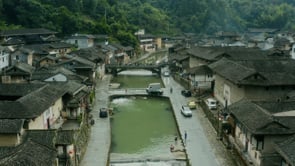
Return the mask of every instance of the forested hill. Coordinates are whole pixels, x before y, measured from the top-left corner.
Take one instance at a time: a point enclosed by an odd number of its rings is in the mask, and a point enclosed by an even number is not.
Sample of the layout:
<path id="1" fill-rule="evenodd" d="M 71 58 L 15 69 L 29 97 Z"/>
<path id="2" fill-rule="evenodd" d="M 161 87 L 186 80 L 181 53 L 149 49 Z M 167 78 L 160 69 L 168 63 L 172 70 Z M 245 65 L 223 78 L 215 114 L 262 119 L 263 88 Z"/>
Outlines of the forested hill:
<path id="1" fill-rule="evenodd" d="M 213 33 L 221 30 L 226 31 L 242 31 L 250 27 L 263 28 L 276 28 L 288 30 L 295 30 L 295 0 L 195 0 L 0 0 L 0 28 L 4 29 L 20 27 L 32 28 L 41 27 L 57 31 L 61 34 L 83 33 L 102 34 L 107 34 L 123 42 L 123 44 L 133 44 L 137 41 L 133 35 L 136 30 L 141 29 L 145 29 L 148 33 L 157 34 L 178 34 L 183 32 L 202 33 Z"/>

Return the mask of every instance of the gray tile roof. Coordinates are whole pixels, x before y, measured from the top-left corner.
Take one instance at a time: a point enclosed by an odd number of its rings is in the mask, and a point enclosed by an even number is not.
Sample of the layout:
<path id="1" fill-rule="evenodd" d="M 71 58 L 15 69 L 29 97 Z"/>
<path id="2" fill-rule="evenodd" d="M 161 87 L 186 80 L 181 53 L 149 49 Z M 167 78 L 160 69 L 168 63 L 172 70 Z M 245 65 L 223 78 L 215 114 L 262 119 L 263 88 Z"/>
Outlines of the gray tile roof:
<path id="1" fill-rule="evenodd" d="M 0 36 L 4 37 L 9 36 L 18 36 L 29 35 L 33 35 L 50 34 L 54 34 L 58 33 L 47 29 L 40 28 L 36 28 L 34 29 L 21 29 L 5 30 L 1 31 Z"/>
<path id="2" fill-rule="evenodd" d="M 211 74 L 212 76 L 213 72 L 207 65 L 200 65 L 202 66 L 198 66 L 193 68 L 188 69 L 187 72 L 187 73 L 191 74 L 200 75 L 208 74 L 206 75 Z"/>
<path id="3" fill-rule="evenodd" d="M 84 58 L 77 56 L 75 56 L 70 59 L 63 61 L 62 61 L 55 65 L 56 66 L 63 66 L 67 67 L 69 64 L 72 68 L 76 69 L 77 68 L 85 68 L 90 69 L 94 68 L 96 64 L 95 63 L 88 60 Z"/>
<path id="4" fill-rule="evenodd" d="M 106 56 L 102 51 L 100 48 L 92 47 L 89 48 L 85 48 L 74 51 L 73 51 L 70 53 L 81 57 L 91 61 L 93 62 L 98 61 L 104 61 L 106 57 Z"/>
<path id="5" fill-rule="evenodd" d="M 278 153 L 290 164 L 292 165 L 290 166 L 295 166 L 295 137 L 294 135 L 292 136 L 288 139 L 280 142 L 275 143 L 275 148 Z"/>
<path id="6" fill-rule="evenodd" d="M 31 140 L 27 140 L 22 144 L 8 151 L 4 154 L 0 154 L 0 165 L 3 166 L 50 166 L 55 165 L 57 153 L 55 149 L 42 145 Z"/>
<path id="7" fill-rule="evenodd" d="M 266 86 L 270 86 L 291 85 L 295 85 L 295 61 L 290 59 L 288 60 L 256 60 L 238 61 L 234 61 L 224 58 L 209 65 L 210 68 L 217 74 L 234 83 L 238 85 L 245 85 Z"/>
<path id="8" fill-rule="evenodd" d="M 44 86 L 46 84 L 42 83 L 37 83 L 39 84 L 33 83 L 35 84 L 29 83 L 14 83 L 10 84 L 0 84 L 0 96 L 18 96 L 20 97 L 28 94 Z M 1 100 L 3 100 L 2 98 Z"/>
<path id="9" fill-rule="evenodd" d="M 45 67 L 38 69 L 37 69 L 32 73 L 32 77 L 31 80 L 38 80 L 43 81 L 49 78 L 58 74 L 62 74 L 66 76 L 68 80 L 74 80 L 78 82 L 82 82 L 88 79 L 87 77 L 79 75 L 75 73 L 70 70 L 60 66 L 53 67 L 55 66 L 48 66 L 50 67 Z"/>
<path id="10" fill-rule="evenodd" d="M 58 134 L 56 141 L 56 144 L 63 145 L 67 145 L 74 144 L 74 139 L 76 136 L 75 137 L 76 133 L 75 130 L 60 130 L 59 129 Z"/>
<path id="11" fill-rule="evenodd" d="M 265 105 L 259 105 L 259 103 L 257 103 L 245 100 L 241 100 L 241 101 L 235 103 L 229 106 L 228 109 L 230 113 L 234 118 L 238 122 L 242 124 L 245 128 L 253 134 L 257 135 L 264 134 L 262 135 L 273 134 L 294 134 L 295 132 L 295 123 L 293 122 L 295 119 L 294 117 L 279 117 L 275 116 L 270 112 L 267 109 L 267 107 L 262 107 L 266 105 L 266 103 L 263 104 Z M 274 102 L 269 102 L 270 105 Z"/>
<path id="12" fill-rule="evenodd" d="M 13 66 L 9 67 L 5 70 L 5 74 L 10 75 L 30 75 L 35 69 L 36 68 L 26 63 L 19 62 L 17 63 Z"/>
<path id="13" fill-rule="evenodd" d="M 31 119 L 35 118 L 39 116 L 51 106 L 56 101 L 64 95 L 68 91 L 65 89 L 59 89 L 55 87 L 48 84 L 20 98 L 15 101 L 0 101 L 0 117 L 3 119 Z"/>
<path id="14" fill-rule="evenodd" d="M 222 58 L 222 57 L 226 57 L 233 60 L 258 60 L 279 59 L 285 59 L 289 58 L 289 55 L 284 53 L 284 52 L 276 50 L 263 50 L 256 48 L 236 47 L 201 47 L 197 46 L 199 47 L 193 47 L 187 50 L 186 49 L 187 54 L 191 55 L 198 58 L 212 62 L 216 61 Z M 273 55 L 277 55 L 278 56 L 273 56 Z"/>
<path id="15" fill-rule="evenodd" d="M 16 134 L 20 133 L 22 128 L 23 128 L 24 122 L 24 120 L 22 119 L 0 119 L 0 133 L 3 134 Z"/>
<path id="16" fill-rule="evenodd" d="M 31 140 L 42 145 L 44 145 L 51 148 L 55 148 L 55 142 L 57 135 L 57 130 L 26 130 L 25 139 L 27 140 Z"/>
<path id="17" fill-rule="evenodd" d="M 66 83 L 62 83 L 56 82 L 51 85 L 52 86 L 56 87 L 58 89 L 66 89 L 67 93 L 71 95 L 75 95 L 81 91 L 86 88 L 86 85 L 79 83 L 75 81 L 67 81 Z"/>

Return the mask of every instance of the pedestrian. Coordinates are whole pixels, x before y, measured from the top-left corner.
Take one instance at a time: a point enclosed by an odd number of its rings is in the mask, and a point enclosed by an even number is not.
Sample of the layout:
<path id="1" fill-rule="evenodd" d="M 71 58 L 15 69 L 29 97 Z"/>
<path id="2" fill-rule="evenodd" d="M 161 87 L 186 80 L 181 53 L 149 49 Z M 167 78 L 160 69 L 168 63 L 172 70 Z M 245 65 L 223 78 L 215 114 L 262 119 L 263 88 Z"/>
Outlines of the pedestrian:
<path id="1" fill-rule="evenodd" d="M 173 152 L 174 151 L 174 147 L 171 143 L 170 148 L 170 152 Z"/>
<path id="2" fill-rule="evenodd" d="M 176 135 L 174 139 L 175 143 L 176 145 L 177 143 L 178 137 Z"/>
<path id="3" fill-rule="evenodd" d="M 187 137 L 187 132 L 185 130 L 184 137 L 186 143 Z"/>
<path id="4" fill-rule="evenodd" d="M 172 86 L 170 89 L 170 93 L 174 92 L 173 91 Z"/>

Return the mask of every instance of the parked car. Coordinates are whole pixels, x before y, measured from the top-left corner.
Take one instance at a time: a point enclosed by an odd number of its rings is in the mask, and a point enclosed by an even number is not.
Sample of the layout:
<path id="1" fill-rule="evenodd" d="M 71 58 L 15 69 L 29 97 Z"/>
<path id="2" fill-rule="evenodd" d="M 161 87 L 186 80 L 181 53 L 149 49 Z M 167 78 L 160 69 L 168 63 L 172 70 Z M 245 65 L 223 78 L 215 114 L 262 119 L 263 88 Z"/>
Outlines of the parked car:
<path id="1" fill-rule="evenodd" d="M 171 76 L 170 75 L 169 71 L 165 71 L 163 74 L 163 76 L 167 77 Z"/>
<path id="2" fill-rule="evenodd" d="M 183 105 L 181 108 L 181 114 L 182 112 L 183 116 L 188 117 L 192 117 L 192 113 L 191 109 L 187 106 Z"/>
<path id="3" fill-rule="evenodd" d="M 99 115 L 100 118 L 107 118 L 108 116 L 108 109 L 106 108 L 100 108 Z"/>
<path id="4" fill-rule="evenodd" d="M 186 97 L 191 97 L 191 95 L 192 95 L 190 90 L 183 90 L 182 89 L 181 94 Z"/>
<path id="5" fill-rule="evenodd" d="M 192 109 L 196 109 L 196 105 L 195 101 L 189 101 L 188 104 L 189 108 Z"/>
<path id="6" fill-rule="evenodd" d="M 216 100 L 212 98 L 208 98 L 208 100 L 207 98 L 205 102 L 209 109 L 212 110 L 217 109 L 217 101 Z"/>

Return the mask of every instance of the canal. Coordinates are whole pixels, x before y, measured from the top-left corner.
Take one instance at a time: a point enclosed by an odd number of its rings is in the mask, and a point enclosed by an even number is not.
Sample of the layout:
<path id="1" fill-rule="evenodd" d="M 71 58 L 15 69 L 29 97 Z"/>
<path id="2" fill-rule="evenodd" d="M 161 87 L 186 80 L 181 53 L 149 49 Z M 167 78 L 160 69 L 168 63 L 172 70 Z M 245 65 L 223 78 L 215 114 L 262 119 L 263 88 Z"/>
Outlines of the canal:
<path id="1" fill-rule="evenodd" d="M 149 161 L 164 161 L 173 160 L 181 165 L 185 165 L 185 161 L 176 161 L 175 159 L 185 160 L 186 156 L 184 152 L 172 153 L 170 151 L 170 146 L 172 145 L 179 149 L 183 148 L 174 116 L 170 101 L 168 98 L 161 97 L 139 96 L 119 97 L 111 98 L 110 106 L 113 110 L 114 114 L 111 119 L 111 162 L 116 163 L 114 162 L 122 163 L 122 161 L 126 162 Z M 111 82 L 120 84 L 119 88 L 143 88 L 147 87 L 149 83 L 156 82 L 160 82 L 164 86 L 160 77 L 148 75 L 143 76 L 133 75 L 119 75 L 113 78 Z M 179 139 L 175 143 L 175 136 Z"/>

